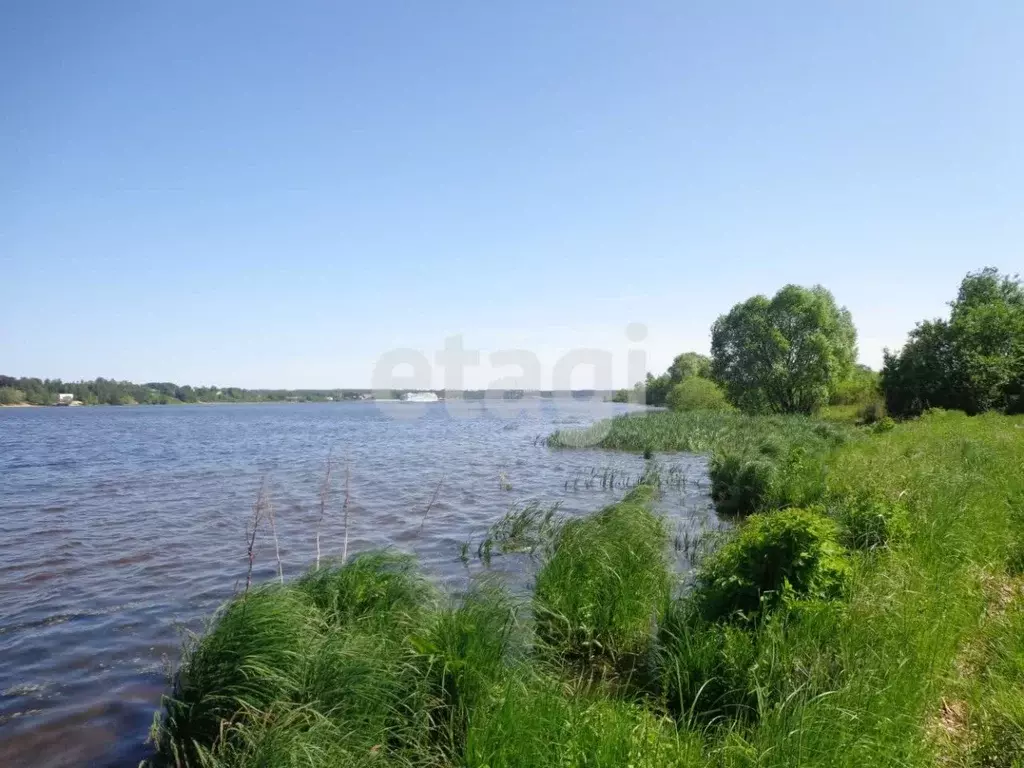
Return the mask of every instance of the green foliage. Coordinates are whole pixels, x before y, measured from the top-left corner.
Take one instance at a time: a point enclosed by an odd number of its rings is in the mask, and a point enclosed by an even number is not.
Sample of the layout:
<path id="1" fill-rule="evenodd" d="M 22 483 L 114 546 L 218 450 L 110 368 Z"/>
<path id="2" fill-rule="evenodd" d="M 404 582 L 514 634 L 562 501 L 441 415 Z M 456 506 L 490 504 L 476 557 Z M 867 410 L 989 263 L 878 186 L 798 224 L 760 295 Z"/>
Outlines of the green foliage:
<path id="1" fill-rule="evenodd" d="M 763 456 L 749 456 L 732 453 L 720 453 L 713 457 L 710 467 L 710 474 L 712 481 L 712 497 L 720 514 L 745 515 L 770 506 L 775 498 L 779 480 L 779 466 L 774 460 Z"/>
<path id="2" fill-rule="evenodd" d="M 25 402 L 26 398 L 25 392 L 10 386 L 0 387 L 0 405 L 6 405 L 19 404 Z"/>
<path id="3" fill-rule="evenodd" d="M 671 605 L 659 629 L 657 663 L 657 679 L 667 707 L 676 719 L 685 722 L 708 722 L 719 718 L 740 719 L 749 717 L 756 705 L 756 696 L 751 686 L 750 673 L 756 659 L 755 636 L 745 628 L 723 623 L 706 622 L 693 608 L 688 600 L 675 600 Z"/>
<path id="4" fill-rule="evenodd" d="M 644 652 L 649 642 L 652 618 L 667 595 L 670 579 L 667 559 L 668 537 L 663 521 L 647 507 L 655 491 L 651 485 L 639 485 L 622 502 L 610 506 L 591 517 L 569 521 L 562 526 L 550 557 L 537 575 L 534 599 L 537 633 L 541 641 L 560 654 L 572 658 L 585 658 L 597 655 L 613 658 Z"/>
<path id="5" fill-rule="evenodd" d="M 676 383 L 681 382 L 692 377 L 711 378 L 711 357 L 693 352 L 687 352 L 676 356 L 666 372 L 671 382 Z"/>
<path id="6" fill-rule="evenodd" d="M 233 600 L 217 617 L 207 634 L 187 646 L 172 695 L 166 698 L 155 741 L 164 762 L 196 764 L 206 752 L 223 765 L 245 765 L 260 754 L 295 755 L 295 750 L 322 749 L 325 755 L 367 754 L 374 745 L 392 744 L 397 754 L 422 749 L 435 741 L 425 718 L 432 700 L 430 681 L 414 672 L 431 666 L 408 644 L 417 627 L 430 626 L 432 593 L 407 559 L 378 553 L 356 558 L 351 564 L 318 571 L 291 586 L 263 586 Z M 313 730 L 313 742 L 291 732 L 298 722 Z"/>
<path id="7" fill-rule="evenodd" d="M 889 412 L 900 417 L 913 416 L 933 407 L 962 410 L 970 414 L 997 409 L 1012 413 L 1024 409 L 1024 288 L 1018 278 L 1000 275 L 996 269 L 988 268 L 965 276 L 956 300 L 951 303 L 950 320 L 923 321 L 911 332 L 907 343 L 898 354 L 886 352 L 882 383 Z"/>
<path id="8" fill-rule="evenodd" d="M 339 628 L 358 623 L 384 621 L 410 624 L 432 599 L 432 589 L 417 571 L 414 560 L 408 556 L 384 552 L 372 552 L 358 556 L 346 565 L 334 564 L 311 572 L 295 583 L 294 589 L 305 596 L 331 625 Z"/>
<path id="9" fill-rule="evenodd" d="M 702 615 L 711 620 L 736 617 L 751 620 L 764 610 L 774 608 L 788 592 L 798 597 L 830 599 L 840 595 L 845 585 L 849 569 L 833 522 L 814 510 L 792 508 L 750 517 L 735 536 L 705 560 L 697 575 L 696 596 Z"/>
<path id="10" fill-rule="evenodd" d="M 487 585 L 474 587 L 461 602 L 442 603 L 406 557 L 376 554 L 310 574 L 291 585 L 258 588 L 228 604 L 203 638 L 191 645 L 157 731 L 162 763 L 198 766 L 391 766 L 492 768 L 662 766 L 857 768 L 861 766 L 1016 766 L 1024 754 L 1024 592 L 1014 574 L 1024 536 L 1024 420 L 932 411 L 893 430 L 868 435 L 801 417 L 755 417 L 729 413 L 658 413 L 614 421 L 606 436 L 618 446 L 680 446 L 771 466 L 764 509 L 721 535 L 722 544 L 698 562 L 692 592 L 672 595 L 663 522 L 649 510 L 653 489 L 645 484 L 599 514 L 548 528 L 556 540 L 537 577 L 533 624 L 518 625 L 516 606 L 504 592 Z M 529 548 L 547 518 L 538 512 L 509 516 L 493 528 L 512 549 Z M 937 721 L 949 702 L 962 704 L 964 736 L 959 750 L 948 754 L 936 741 Z M 776 509 L 781 500 L 813 494 L 826 479 L 828 517 L 806 508 Z M 631 662 L 632 676 L 607 677 L 609 656 Z M 570 656 L 572 664 L 551 664 L 553 652 Z"/>
<path id="11" fill-rule="evenodd" d="M 876 401 L 880 396 L 880 375 L 865 365 L 857 364 L 852 367 L 848 376 L 837 384 L 829 400 L 829 405 L 864 405 Z"/>
<path id="12" fill-rule="evenodd" d="M 677 728 L 670 719 L 640 704 L 579 689 L 574 681 L 567 682 L 525 670 L 511 678 L 497 691 L 492 704 L 472 719 L 463 764 L 469 768 L 652 768 L 688 768 L 706 765 L 698 735 Z"/>
<path id="13" fill-rule="evenodd" d="M 672 382 L 667 373 L 656 377 L 648 373 L 645 381 L 643 385 L 637 385 L 638 390 L 643 389 L 643 400 L 647 405 L 658 406 L 665 406 L 668 394 L 672 386 Z"/>
<path id="14" fill-rule="evenodd" d="M 674 385 L 667 397 L 667 406 L 674 411 L 703 410 L 727 410 L 731 408 L 722 389 L 711 380 L 695 376 L 691 376 Z"/>
<path id="15" fill-rule="evenodd" d="M 625 414 L 581 430 L 562 430 L 554 433 L 546 440 L 549 446 L 557 448 L 596 447 L 641 453 L 648 448 L 658 451 L 709 454 L 722 450 L 738 452 L 762 452 L 763 447 L 774 443 L 781 453 L 783 447 L 800 446 L 811 453 L 828 450 L 844 442 L 853 431 L 845 427 L 800 416 L 760 416 L 731 411 L 691 411 Z"/>
<path id="16" fill-rule="evenodd" d="M 414 662 L 425 689 L 427 718 L 434 741 L 442 753 L 455 760 L 464 750 L 471 714 L 489 703 L 491 688 L 505 677 L 507 660 L 512 650 L 515 613 L 512 605 L 503 591 L 494 586 L 472 590 L 460 604 L 447 606 L 441 610 L 425 632 L 413 635 L 409 640 L 417 654 Z"/>
<path id="17" fill-rule="evenodd" d="M 759 510 L 791 505 L 806 505 L 820 502 L 825 490 L 826 459 L 830 451 L 845 441 L 852 432 L 849 428 L 800 416 L 753 416 L 735 411 L 697 411 L 645 413 L 621 416 L 585 430 L 556 432 L 547 441 L 553 447 L 593 446 L 638 452 L 651 451 L 711 454 L 710 470 L 713 497 L 720 512 L 728 514 L 747 514 Z"/>
<path id="18" fill-rule="evenodd" d="M 860 411 L 859 415 L 861 424 L 871 425 L 881 421 L 887 417 L 884 401 L 874 400 L 865 404 Z"/>
<path id="19" fill-rule="evenodd" d="M 610 400 L 615 403 L 627 403 L 631 401 L 631 391 L 628 389 L 619 389 L 614 392 Z"/>
<path id="20" fill-rule="evenodd" d="M 810 289 L 789 285 L 780 290 L 772 299 L 756 296 L 734 307 L 729 313 L 718 318 L 712 329 L 712 377 L 724 386 L 730 401 L 746 411 L 757 412 L 811 414 L 826 404 L 841 382 L 848 377 L 856 355 L 856 334 L 849 311 L 837 306 L 831 293 L 819 285 Z"/>
<path id="21" fill-rule="evenodd" d="M 858 493 L 851 491 L 834 495 L 829 505 L 829 514 L 839 523 L 841 535 L 840 540 L 847 547 L 853 549 L 874 549 L 897 543 L 906 537 L 908 530 L 908 514 L 904 505 L 898 501 L 889 501 L 874 493 Z"/>
<path id="22" fill-rule="evenodd" d="M 695 352 L 688 352 L 678 355 L 665 373 L 656 377 L 648 372 L 644 385 L 637 384 L 635 400 L 654 406 L 663 406 L 667 404 L 669 394 L 676 385 L 693 377 L 706 378 L 710 377 L 710 358 Z"/>

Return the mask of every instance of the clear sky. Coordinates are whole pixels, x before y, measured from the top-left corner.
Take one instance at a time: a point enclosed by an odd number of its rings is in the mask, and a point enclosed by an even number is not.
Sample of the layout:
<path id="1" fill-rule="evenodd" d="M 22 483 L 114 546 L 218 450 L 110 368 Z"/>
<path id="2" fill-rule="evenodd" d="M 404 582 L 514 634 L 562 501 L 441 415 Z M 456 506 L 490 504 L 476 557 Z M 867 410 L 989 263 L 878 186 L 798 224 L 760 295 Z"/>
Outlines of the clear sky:
<path id="1" fill-rule="evenodd" d="M 626 385 L 626 324 L 646 323 L 648 366 L 658 373 L 682 350 L 708 351 L 710 324 L 736 302 L 790 283 L 826 285 L 854 314 L 862 362 L 878 367 L 883 346 L 899 347 L 915 321 L 942 314 L 964 272 L 987 265 L 1024 272 L 1024 2 L 1001 2 L 596 2 L 128 2 L 35 0 L 0 4 L 0 373 L 71 379 L 96 376 L 199 384 L 296 387 L 368 386 L 378 357 L 397 346 L 422 350 L 431 360 L 451 334 L 482 353 L 519 347 L 535 351 L 547 379 L 557 357 L 572 348 L 593 347 L 615 354 L 615 384 Z M 501 374 L 484 366 L 466 371 L 466 386 L 485 386 Z"/>

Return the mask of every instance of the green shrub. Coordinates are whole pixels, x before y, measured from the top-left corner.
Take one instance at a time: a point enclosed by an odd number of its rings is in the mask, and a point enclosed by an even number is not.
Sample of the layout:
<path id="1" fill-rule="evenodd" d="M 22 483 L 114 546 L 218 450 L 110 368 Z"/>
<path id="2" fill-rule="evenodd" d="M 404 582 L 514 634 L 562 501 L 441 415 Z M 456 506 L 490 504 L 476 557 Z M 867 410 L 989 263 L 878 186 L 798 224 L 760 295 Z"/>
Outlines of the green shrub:
<path id="1" fill-rule="evenodd" d="M 794 508 L 751 516 L 731 538 L 705 560 L 697 574 L 695 597 L 703 615 L 710 620 L 734 617 L 753 618 L 763 610 L 776 606 L 787 591 L 798 597 L 833 598 L 841 592 L 845 584 L 849 567 L 843 556 L 844 551 L 838 542 L 835 523 L 814 510 Z"/>
<path id="2" fill-rule="evenodd" d="M 894 420 L 887 416 L 885 416 L 871 426 L 871 431 L 876 434 L 881 434 L 889 431 L 895 428 L 896 424 Z"/>
<path id="3" fill-rule="evenodd" d="M 26 401 L 26 396 L 25 392 L 12 387 L 5 386 L 0 388 L 0 405 L 6 405 L 19 404 Z"/>
<path id="4" fill-rule="evenodd" d="M 789 506 L 805 506 L 819 502 L 825 491 L 825 474 L 824 453 L 810 453 L 800 446 L 788 446 L 780 441 L 767 440 L 759 444 L 757 452 L 727 453 L 714 456 L 710 464 L 709 472 L 712 483 L 711 493 L 717 509 L 722 514 L 742 515 Z"/>
<path id="5" fill-rule="evenodd" d="M 643 652 L 649 644 L 652 618 L 662 604 L 669 589 L 671 577 L 667 560 L 668 536 L 663 520 L 648 508 L 655 490 L 650 485 L 639 485 L 620 502 L 589 517 L 569 521 L 562 528 L 555 542 L 553 553 L 537 575 L 534 602 L 537 634 L 542 643 L 567 657 L 585 658 L 597 655 L 613 657 Z"/>
<path id="6" fill-rule="evenodd" d="M 711 410 L 711 411 L 731 409 L 724 392 L 717 384 L 709 379 L 696 376 L 691 376 L 674 385 L 667 396 L 667 406 L 674 411 Z"/>
<path id="7" fill-rule="evenodd" d="M 875 549 L 895 543 L 905 538 L 909 529 L 907 509 L 902 504 L 889 502 L 881 498 L 868 494 L 851 494 L 834 498 L 829 504 L 830 512 L 839 524 L 841 535 L 840 540 L 847 547 L 853 549 Z"/>
<path id="8" fill-rule="evenodd" d="M 859 419 L 862 424 L 869 425 L 879 422 L 887 418 L 884 401 L 878 400 L 874 400 L 861 407 L 859 414 Z"/>
<path id="9" fill-rule="evenodd" d="M 766 457 L 748 457 L 735 454 L 716 455 L 712 460 L 709 469 L 712 483 L 711 493 L 717 509 L 721 514 L 742 515 L 750 514 L 767 506 L 778 483 L 779 470 L 776 461 Z"/>
<path id="10" fill-rule="evenodd" d="M 858 364 L 853 366 L 848 377 L 839 382 L 832 393 L 829 400 L 829 405 L 849 405 L 860 406 L 877 398 L 879 394 L 880 375 L 866 366 Z"/>

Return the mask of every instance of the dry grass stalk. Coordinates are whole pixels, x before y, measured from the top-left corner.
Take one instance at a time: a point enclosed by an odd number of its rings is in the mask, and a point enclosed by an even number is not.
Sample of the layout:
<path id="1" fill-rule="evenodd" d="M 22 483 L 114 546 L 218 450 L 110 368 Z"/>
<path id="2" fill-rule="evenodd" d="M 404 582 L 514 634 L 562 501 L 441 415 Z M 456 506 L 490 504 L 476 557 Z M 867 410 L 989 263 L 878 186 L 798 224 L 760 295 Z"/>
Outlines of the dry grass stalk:
<path id="1" fill-rule="evenodd" d="M 343 517 L 344 535 L 342 563 L 347 562 L 349 535 L 349 518 L 350 496 L 350 465 L 348 459 L 346 459 L 345 470 L 345 488 L 343 506 Z"/>
<path id="2" fill-rule="evenodd" d="M 443 484 L 446 478 L 445 474 L 442 475 L 425 510 L 421 523 L 420 530 L 422 532 L 424 526 L 428 515 L 431 509 L 436 502 Z"/>
<path id="3" fill-rule="evenodd" d="M 255 547 L 255 543 L 260 524 L 263 518 L 266 485 L 265 480 L 261 485 L 256 501 L 252 508 L 253 515 L 247 524 L 246 531 L 247 556 L 248 562 L 245 592 L 247 595 L 252 583 L 252 572 L 257 551 Z"/>
<path id="4" fill-rule="evenodd" d="M 276 526 L 276 518 L 273 504 L 271 500 L 266 479 L 265 477 L 261 486 L 259 500 L 262 504 L 263 510 L 263 517 L 269 522 L 271 529 L 274 543 L 280 584 L 284 584 L 283 573 L 283 566 L 280 553 L 279 542 Z"/>
<path id="5" fill-rule="evenodd" d="M 320 570 L 321 554 L 321 545 L 320 547 L 322 525 L 328 508 L 332 477 L 333 461 L 330 452 L 326 461 L 324 478 L 321 485 L 319 497 L 319 515 L 316 527 L 315 539 L 316 549 L 316 570 Z"/>

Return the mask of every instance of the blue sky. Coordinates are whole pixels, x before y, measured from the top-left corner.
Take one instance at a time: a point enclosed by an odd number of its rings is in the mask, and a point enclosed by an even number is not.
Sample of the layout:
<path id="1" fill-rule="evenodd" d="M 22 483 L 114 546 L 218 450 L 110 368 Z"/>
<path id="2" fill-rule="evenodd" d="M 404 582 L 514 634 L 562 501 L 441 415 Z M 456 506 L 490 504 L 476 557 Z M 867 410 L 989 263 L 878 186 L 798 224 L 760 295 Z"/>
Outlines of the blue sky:
<path id="1" fill-rule="evenodd" d="M 71 378 L 100 376 L 222 385 L 302 387 L 367 386 L 379 355 L 398 346 L 420 349 L 430 358 L 456 333 L 486 362 L 466 372 L 466 386 L 484 386 L 504 373 L 487 368 L 487 352 L 514 347 L 535 351 L 547 382 L 556 359 L 570 348 L 597 348 L 613 353 L 615 384 L 626 385 L 626 324 L 644 322 L 650 333 L 640 345 L 658 372 L 681 350 L 708 351 L 710 324 L 736 302 L 790 283 L 826 285 L 854 314 L 862 361 L 878 367 L 883 346 L 898 347 L 917 320 L 942 314 L 963 273 L 989 264 L 1013 272 L 1024 268 L 1024 8 L 1021 2 L 822 2 L 508 3 L 43 2 L 0 7 L 0 373 Z"/>

